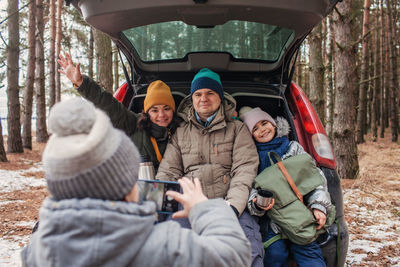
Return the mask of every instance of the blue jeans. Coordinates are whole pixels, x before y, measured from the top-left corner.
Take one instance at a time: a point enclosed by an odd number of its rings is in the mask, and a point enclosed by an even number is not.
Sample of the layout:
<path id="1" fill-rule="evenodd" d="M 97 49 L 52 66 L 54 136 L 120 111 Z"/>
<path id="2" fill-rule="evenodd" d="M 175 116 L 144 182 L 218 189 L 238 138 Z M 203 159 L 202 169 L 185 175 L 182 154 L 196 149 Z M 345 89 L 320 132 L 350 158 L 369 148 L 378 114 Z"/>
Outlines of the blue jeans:
<path id="1" fill-rule="evenodd" d="M 319 246 L 316 241 L 313 242 L 307 245 L 298 245 L 293 243 L 286 239 L 280 239 L 271 244 L 266 250 L 264 260 L 264 266 L 273 267 L 278 267 L 287 266 L 289 256 L 289 252 L 293 255 L 298 267 L 325 267 L 326 265 L 324 260 L 322 256 L 322 252 Z M 267 233 L 266 241 L 276 235 L 272 230 L 270 226 Z"/>
<path id="2" fill-rule="evenodd" d="M 239 222 L 245 234 L 251 245 L 252 267 L 264 267 L 263 263 L 264 251 L 262 239 L 260 231 L 260 226 L 258 222 L 258 217 L 251 216 L 246 209 L 239 218 Z"/>

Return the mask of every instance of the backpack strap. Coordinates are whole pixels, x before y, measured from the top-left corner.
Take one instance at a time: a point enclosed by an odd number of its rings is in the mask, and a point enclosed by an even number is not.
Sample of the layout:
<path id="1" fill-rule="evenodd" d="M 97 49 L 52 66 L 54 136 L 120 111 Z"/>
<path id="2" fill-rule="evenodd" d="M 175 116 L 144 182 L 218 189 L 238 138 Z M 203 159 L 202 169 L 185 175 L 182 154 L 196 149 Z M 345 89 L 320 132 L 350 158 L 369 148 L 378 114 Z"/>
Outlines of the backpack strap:
<path id="1" fill-rule="evenodd" d="M 282 162 L 282 160 L 279 155 L 275 152 L 271 152 L 268 152 L 268 157 L 272 166 L 274 163 L 272 159 L 272 157 L 274 157 L 276 161 L 276 163 L 288 182 L 293 191 L 302 203 L 304 204 L 303 199 L 303 197 L 287 170 Z"/>
<path id="2" fill-rule="evenodd" d="M 278 240 L 283 239 L 281 234 L 278 234 L 274 236 L 269 239 L 265 242 L 264 243 L 264 249 L 266 249 L 272 244 Z"/>
<path id="3" fill-rule="evenodd" d="M 287 180 L 292 189 L 301 202 L 304 204 L 303 200 L 303 196 L 302 195 L 298 189 L 296 185 L 282 162 L 283 161 L 278 161 L 277 164 L 279 168 Z"/>

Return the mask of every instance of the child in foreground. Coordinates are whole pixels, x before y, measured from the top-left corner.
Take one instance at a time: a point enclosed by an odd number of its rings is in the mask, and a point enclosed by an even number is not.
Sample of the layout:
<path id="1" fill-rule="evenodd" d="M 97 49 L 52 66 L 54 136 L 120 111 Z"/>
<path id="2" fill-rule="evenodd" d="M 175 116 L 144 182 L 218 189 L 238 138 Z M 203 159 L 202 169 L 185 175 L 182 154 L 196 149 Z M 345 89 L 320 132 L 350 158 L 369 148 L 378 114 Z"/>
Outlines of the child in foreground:
<path id="1" fill-rule="evenodd" d="M 289 141 L 288 137 L 289 131 L 289 125 L 286 119 L 278 117 L 274 120 L 269 114 L 258 108 L 243 107 L 240 111 L 240 118 L 247 126 L 255 141 L 260 161 L 258 173 L 260 173 L 271 164 L 268 158 L 268 152 L 276 152 L 283 160 L 299 154 L 306 153 L 301 145 L 295 141 Z M 265 251 L 264 262 L 264 266 L 286 266 L 290 252 L 292 254 L 298 266 L 326 266 L 319 246 L 316 241 L 306 245 L 299 245 L 294 243 L 287 239 L 279 239 L 267 247 Z M 327 190 L 326 179 L 325 184 L 318 187 L 306 196 L 305 204 L 310 208 L 318 224 L 317 231 L 325 225 L 327 216 L 331 208 L 331 201 L 330 196 Z M 257 190 L 252 189 L 248 203 L 248 209 L 251 214 L 260 217 L 261 232 L 264 238 L 264 242 L 272 238 L 281 232 L 280 227 L 266 215 L 266 211 L 272 208 L 273 202 L 266 208 L 259 207 L 254 200 L 257 196 Z M 325 178 L 321 170 L 319 170 L 323 177 Z"/>
<path id="2" fill-rule="evenodd" d="M 27 246 L 22 251 L 23 266 L 163 266 L 251 266 L 250 246 L 232 209 L 221 199 L 208 200 L 202 192 L 200 181 L 195 178 L 193 183 L 187 177 L 179 180 L 183 193 L 168 191 L 167 195 L 182 203 L 183 209 L 173 214 L 175 218 L 188 217 L 193 229 L 184 229 L 178 224 L 172 221 L 156 224 L 156 206 L 154 202 L 148 201 L 140 202 L 137 182 L 140 159 L 140 155 L 137 148 L 125 133 L 113 127 L 108 116 L 89 102 L 78 98 L 74 98 L 55 104 L 49 114 L 49 128 L 52 133 L 43 154 L 43 162 L 47 186 L 51 196 L 45 199 L 39 212 L 40 224 Z"/>

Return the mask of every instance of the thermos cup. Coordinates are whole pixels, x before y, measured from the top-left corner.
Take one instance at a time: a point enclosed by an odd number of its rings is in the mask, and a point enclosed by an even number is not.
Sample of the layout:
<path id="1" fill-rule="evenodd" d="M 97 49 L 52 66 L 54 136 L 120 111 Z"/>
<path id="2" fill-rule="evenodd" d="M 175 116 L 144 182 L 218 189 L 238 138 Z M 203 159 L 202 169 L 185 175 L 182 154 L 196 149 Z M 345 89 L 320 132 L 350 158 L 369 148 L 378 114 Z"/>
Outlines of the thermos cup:
<path id="1" fill-rule="evenodd" d="M 154 180 L 155 178 L 155 170 L 152 162 L 146 157 L 142 157 L 142 162 L 140 163 L 139 170 L 138 178 L 144 180 Z"/>
<path id="2" fill-rule="evenodd" d="M 262 208 L 266 208 L 271 204 L 273 197 L 273 193 L 267 190 L 259 189 L 257 191 L 257 203 L 256 201 L 257 206 L 261 207 Z"/>

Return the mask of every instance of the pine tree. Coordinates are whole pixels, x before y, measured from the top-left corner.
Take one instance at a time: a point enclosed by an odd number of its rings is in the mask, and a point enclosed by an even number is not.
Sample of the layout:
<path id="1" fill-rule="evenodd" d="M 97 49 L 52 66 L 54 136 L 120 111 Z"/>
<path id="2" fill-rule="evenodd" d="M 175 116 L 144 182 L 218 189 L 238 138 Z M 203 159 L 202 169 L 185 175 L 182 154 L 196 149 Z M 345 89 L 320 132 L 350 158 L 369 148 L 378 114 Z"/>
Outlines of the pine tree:
<path id="1" fill-rule="evenodd" d="M 32 127 L 31 123 L 32 119 L 33 95 L 34 88 L 35 68 L 35 47 L 36 15 L 36 4 L 34 0 L 29 3 L 28 20 L 28 56 L 27 77 L 25 86 L 24 90 L 23 101 L 23 145 L 25 148 L 32 149 Z"/>
<path id="2" fill-rule="evenodd" d="M 356 55 L 355 42 L 351 33 L 354 25 L 355 9 L 353 1 L 344 1 L 337 4 L 333 17 L 333 28 L 335 36 L 335 61 L 336 90 L 334 114 L 333 129 L 333 139 L 332 141 L 338 166 L 338 173 L 341 178 L 356 178 L 359 170 L 357 152 L 357 148 L 353 129 L 355 124 L 354 109 L 353 92 L 358 89 L 356 73 L 356 63 L 357 59 Z"/>
<path id="3" fill-rule="evenodd" d="M 112 61 L 112 54 L 111 41 L 109 37 L 103 33 L 97 30 L 94 30 L 94 37 L 95 47 L 97 70 L 97 79 L 99 83 L 107 90 L 112 93 L 113 92 Z"/>
<path id="4" fill-rule="evenodd" d="M 7 89 L 8 105 L 8 135 L 7 144 L 9 153 L 23 153 L 22 139 L 21 135 L 20 114 L 19 89 L 19 85 L 18 81 L 19 77 L 19 21 L 18 0 L 9 0 L 7 10 L 9 19 L 8 20 L 8 36 L 9 42 L 7 46 L 7 81 L 8 85 Z"/>
<path id="5" fill-rule="evenodd" d="M 369 34 L 370 36 L 369 30 L 369 26 L 370 4 L 371 6 L 370 0 L 365 0 L 364 3 L 363 30 L 362 28 L 362 51 L 361 74 L 361 82 L 359 91 L 358 108 L 357 120 L 356 137 L 356 142 L 361 143 L 365 142 L 364 139 L 364 134 L 366 131 L 365 127 L 366 121 L 366 117 L 367 111 L 366 113 L 367 102 L 368 78 L 369 74 L 368 73 L 368 52 Z"/>
<path id="6" fill-rule="evenodd" d="M 36 102 L 36 112 L 37 116 L 36 127 L 36 141 L 43 143 L 47 141 L 48 137 L 46 121 L 46 105 L 45 82 L 45 77 L 44 54 L 44 35 L 43 0 L 36 0 L 37 5 L 36 22 L 37 26 L 36 43 L 36 73 L 35 80 Z"/>
<path id="7" fill-rule="evenodd" d="M 325 124 L 325 115 L 324 82 L 324 68 L 322 54 L 322 24 L 319 24 L 312 32 L 308 39 L 309 43 L 309 47 L 310 53 L 309 52 L 310 70 L 310 87 L 309 98 L 315 109 L 322 123 Z"/>

